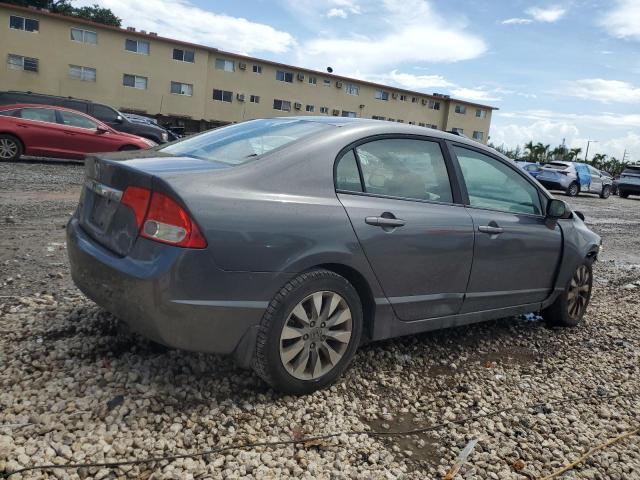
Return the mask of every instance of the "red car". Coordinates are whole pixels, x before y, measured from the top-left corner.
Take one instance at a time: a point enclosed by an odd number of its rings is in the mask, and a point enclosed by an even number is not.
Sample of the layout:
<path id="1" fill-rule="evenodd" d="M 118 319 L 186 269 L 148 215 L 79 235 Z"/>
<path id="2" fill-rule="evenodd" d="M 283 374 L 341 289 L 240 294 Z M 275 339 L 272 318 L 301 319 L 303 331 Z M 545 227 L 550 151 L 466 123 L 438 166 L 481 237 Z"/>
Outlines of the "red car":
<path id="1" fill-rule="evenodd" d="M 117 131 L 89 115 L 65 108 L 43 105 L 15 104 L 0 107 L 0 160 L 18 159 L 22 154 L 30 155 L 69 158 L 82 158 L 88 153 L 146 149 L 157 145 L 153 141 L 133 135 Z"/>

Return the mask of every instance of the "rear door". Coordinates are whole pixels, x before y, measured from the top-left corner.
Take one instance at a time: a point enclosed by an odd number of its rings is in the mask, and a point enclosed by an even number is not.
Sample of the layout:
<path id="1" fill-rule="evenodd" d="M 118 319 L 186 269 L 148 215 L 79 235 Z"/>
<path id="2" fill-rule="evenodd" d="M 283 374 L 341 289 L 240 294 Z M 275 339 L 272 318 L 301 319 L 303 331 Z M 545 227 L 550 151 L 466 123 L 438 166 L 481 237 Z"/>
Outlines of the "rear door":
<path id="1" fill-rule="evenodd" d="M 450 181 L 448 162 L 445 158 L 439 142 L 420 137 L 392 138 L 388 137 L 364 142 L 347 151 L 337 163 L 336 172 L 337 195 L 347 212 L 360 243 L 383 289 L 397 316 L 402 320 L 408 321 L 455 314 L 460 310 L 471 267 L 473 244 L 473 226 L 471 218 L 459 201 L 459 190 Z"/>
<path id="2" fill-rule="evenodd" d="M 32 155 L 53 156 L 59 156 L 64 154 L 64 143 L 61 132 L 56 121 L 56 110 L 49 108 L 31 107 L 27 107 L 19 110 L 18 118 L 16 122 L 17 128 L 17 132 L 24 143 L 28 154 Z"/>
<path id="3" fill-rule="evenodd" d="M 473 264 L 462 313 L 496 309 L 539 302 L 549 295 L 553 286 L 556 268 L 560 259 L 562 240 L 560 228 L 556 222 L 547 222 L 543 213 L 545 208 L 537 188 L 526 175 L 506 161 L 466 145 L 458 144 L 452 147 L 461 172 L 468 205 L 468 211 L 473 218 L 475 237 Z"/>

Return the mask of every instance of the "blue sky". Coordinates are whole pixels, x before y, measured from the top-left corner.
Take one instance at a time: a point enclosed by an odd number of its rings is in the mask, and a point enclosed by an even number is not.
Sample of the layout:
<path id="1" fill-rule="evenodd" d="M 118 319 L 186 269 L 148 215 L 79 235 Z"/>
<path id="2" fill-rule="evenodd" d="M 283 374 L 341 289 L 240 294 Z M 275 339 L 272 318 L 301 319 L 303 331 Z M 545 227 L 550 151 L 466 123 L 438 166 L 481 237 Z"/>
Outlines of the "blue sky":
<path id="1" fill-rule="evenodd" d="M 511 147 L 532 140 L 557 145 L 565 138 L 568 146 L 585 148 L 588 139 L 599 141 L 591 145 L 589 153 L 606 153 L 620 158 L 626 147 L 630 160 L 640 160 L 640 0 L 568 0 L 564 1 L 484 0 L 221 0 L 98 0 L 100 4 L 110 8 L 123 19 L 125 25 L 158 32 L 163 35 L 264 58 L 323 70 L 331 65 L 336 73 L 431 93 L 439 92 L 498 107 L 492 122 L 491 141 Z M 96 0 L 77 0 L 76 5 L 93 4 Z"/>

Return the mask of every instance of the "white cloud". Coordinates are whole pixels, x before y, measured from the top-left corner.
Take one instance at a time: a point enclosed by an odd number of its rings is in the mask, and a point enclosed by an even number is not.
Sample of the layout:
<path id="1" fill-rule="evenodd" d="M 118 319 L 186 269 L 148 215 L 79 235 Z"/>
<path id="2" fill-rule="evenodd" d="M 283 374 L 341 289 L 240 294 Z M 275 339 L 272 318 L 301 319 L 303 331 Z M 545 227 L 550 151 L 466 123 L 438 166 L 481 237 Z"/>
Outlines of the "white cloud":
<path id="1" fill-rule="evenodd" d="M 558 121 L 588 124 L 594 127 L 640 128 L 640 114 L 618 114 L 606 112 L 599 114 L 584 114 L 564 113 L 547 110 L 523 110 L 525 111 L 501 112 L 497 112 L 496 116 L 503 118 L 533 120 Z"/>
<path id="2" fill-rule="evenodd" d="M 302 44 L 298 54 L 298 63 L 310 67 L 323 69 L 331 65 L 336 73 L 345 74 L 354 71 L 354 66 L 364 74 L 379 74 L 404 64 L 422 62 L 434 63 L 439 62 L 453 62 L 475 58 L 483 54 L 487 48 L 482 38 L 465 31 L 466 25 L 442 19 L 434 10 L 429 2 L 418 0 L 380 0 L 374 4 L 368 3 L 366 8 L 375 9 L 376 13 L 369 22 L 362 34 L 341 35 L 332 34 L 312 39 Z"/>
<path id="3" fill-rule="evenodd" d="M 253 22 L 246 19 L 211 12 L 198 7 L 187 0 L 101 0 L 100 6 L 110 9 L 123 20 L 123 25 L 156 32 L 161 35 L 185 41 L 203 44 L 226 50 L 247 54 L 258 52 L 284 53 L 295 45 L 295 39 L 288 33 L 265 24 Z M 76 0 L 74 6 L 86 6 L 95 4 L 96 0 Z"/>
<path id="4" fill-rule="evenodd" d="M 640 2 L 637 0 L 617 0 L 614 7 L 604 16 L 599 24 L 603 27 L 612 35 L 619 38 L 631 38 L 640 40 Z"/>
<path id="5" fill-rule="evenodd" d="M 472 101 L 481 102 L 491 102 L 500 100 L 502 97 L 498 96 L 499 90 L 489 91 L 483 87 L 473 88 L 458 87 L 451 90 L 452 95 L 457 98 L 464 99 Z"/>
<path id="6" fill-rule="evenodd" d="M 540 22 L 553 23 L 557 21 L 565 15 L 567 11 L 566 9 L 558 6 L 551 6 L 546 8 L 534 7 L 527 9 L 526 12 L 529 15 L 535 20 Z"/>
<path id="7" fill-rule="evenodd" d="M 579 136 L 579 130 L 575 125 L 565 122 L 559 122 L 551 120 L 538 120 L 525 125 L 515 124 L 509 124 L 503 125 L 499 124 L 491 126 L 490 137 L 490 141 L 497 146 L 504 145 L 509 148 L 514 148 L 519 145 L 522 147 L 525 143 L 531 141 L 554 145 L 560 144 L 563 138 L 571 138 Z"/>
<path id="8" fill-rule="evenodd" d="M 360 76 L 366 80 L 381 83 L 396 85 L 403 88 L 415 90 L 420 90 L 442 88 L 452 87 L 456 85 L 450 82 L 440 75 L 418 75 L 399 72 L 393 69 L 390 73 L 383 74 Z"/>
<path id="9" fill-rule="evenodd" d="M 327 13 L 327 17 L 330 18 L 338 17 L 341 18 L 346 19 L 348 16 L 347 12 L 343 9 L 334 7 L 330 9 Z"/>
<path id="10" fill-rule="evenodd" d="M 597 78 L 592 79 L 582 79 L 569 83 L 566 88 L 561 92 L 565 95 L 597 101 L 604 103 L 620 102 L 625 103 L 636 103 L 640 102 L 640 87 L 637 87 L 628 82 L 613 80 L 608 80 Z"/>
<path id="11" fill-rule="evenodd" d="M 510 18 L 502 21 L 501 23 L 506 25 L 519 24 L 528 24 L 533 23 L 533 19 L 523 18 Z"/>

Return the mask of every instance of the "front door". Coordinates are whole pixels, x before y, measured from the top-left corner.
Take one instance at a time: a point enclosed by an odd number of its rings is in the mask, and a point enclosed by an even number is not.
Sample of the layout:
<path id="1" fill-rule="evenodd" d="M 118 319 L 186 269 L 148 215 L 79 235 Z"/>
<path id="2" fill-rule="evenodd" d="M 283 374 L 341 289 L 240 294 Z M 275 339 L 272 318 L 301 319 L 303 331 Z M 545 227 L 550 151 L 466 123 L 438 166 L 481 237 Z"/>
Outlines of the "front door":
<path id="1" fill-rule="evenodd" d="M 591 176 L 590 193 L 594 193 L 599 194 L 602 192 L 603 186 L 603 181 L 600 172 L 596 169 L 594 167 L 588 166 L 589 171 Z"/>
<path id="2" fill-rule="evenodd" d="M 88 117 L 78 113 L 60 110 L 58 112 L 61 128 L 67 140 L 66 145 L 70 153 L 74 155 L 82 155 L 86 153 L 104 152 L 116 150 L 121 141 L 111 138 L 111 132 L 98 133 L 97 129 L 98 125 L 95 121 Z"/>
<path id="3" fill-rule="evenodd" d="M 546 220 L 538 190 L 525 174 L 502 160 L 464 146 L 454 146 L 453 149 L 461 170 L 468 197 L 468 210 L 473 218 L 475 237 L 473 265 L 462 312 L 467 313 L 542 302 L 551 293 L 562 246 L 562 235 L 557 222 L 550 222 Z"/>
<path id="4" fill-rule="evenodd" d="M 408 321 L 457 314 L 461 307 L 471 267 L 474 235 L 472 220 L 463 205 L 455 204 L 446 164 L 439 142 L 410 138 L 389 138 L 367 142 L 349 151 L 339 161 L 336 171 L 336 185 L 339 198 L 348 214 L 359 241 L 398 319 Z"/>

